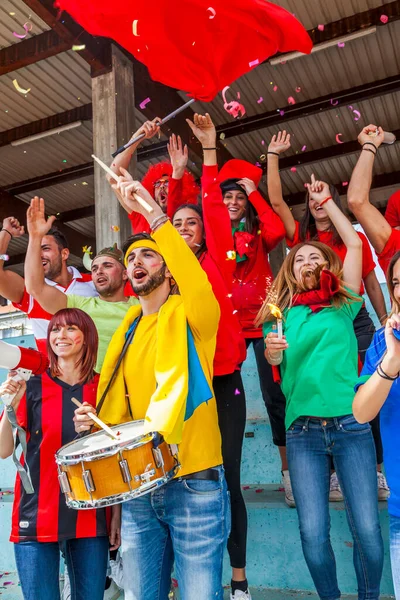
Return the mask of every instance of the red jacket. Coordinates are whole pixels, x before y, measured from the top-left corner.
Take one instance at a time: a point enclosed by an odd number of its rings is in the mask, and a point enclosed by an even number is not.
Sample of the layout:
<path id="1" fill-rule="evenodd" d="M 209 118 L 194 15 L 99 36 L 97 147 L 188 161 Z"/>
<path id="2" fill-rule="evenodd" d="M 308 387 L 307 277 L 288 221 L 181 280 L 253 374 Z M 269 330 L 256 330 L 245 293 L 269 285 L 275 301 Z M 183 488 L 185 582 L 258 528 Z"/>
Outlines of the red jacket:
<path id="1" fill-rule="evenodd" d="M 262 337 L 262 327 L 255 328 L 254 321 L 261 306 L 266 297 L 267 290 L 271 284 L 273 277 L 268 258 L 268 253 L 274 249 L 285 237 L 285 229 L 282 221 L 263 198 L 257 190 L 250 194 L 249 199 L 258 214 L 259 220 L 259 227 L 253 231 L 252 238 L 249 244 L 248 259 L 236 263 L 233 281 L 233 303 L 238 312 L 239 319 L 245 338 L 257 338 Z M 235 241 L 235 248 L 237 251 L 237 241 Z"/>
<path id="2" fill-rule="evenodd" d="M 217 180 L 218 172 L 217 166 L 203 166 L 202 185 L 202 198 L 203 218 L 207 248 L 199 259 L 203 269 L 206 272 L 214 293 L 220 306 L 221 314 L 217 337 L 217 343 L 214 361 L 214 375 L 222 375 L 231 374 L 246 359 L 246 348 L 238 317 L 233 305 L 231 297 L 233 291 L 232 286 L 235 261 L 228 258 L 228 253 L 233 251 L 233 244 L 229 214 L 222 201 L 222 194 Z"/>

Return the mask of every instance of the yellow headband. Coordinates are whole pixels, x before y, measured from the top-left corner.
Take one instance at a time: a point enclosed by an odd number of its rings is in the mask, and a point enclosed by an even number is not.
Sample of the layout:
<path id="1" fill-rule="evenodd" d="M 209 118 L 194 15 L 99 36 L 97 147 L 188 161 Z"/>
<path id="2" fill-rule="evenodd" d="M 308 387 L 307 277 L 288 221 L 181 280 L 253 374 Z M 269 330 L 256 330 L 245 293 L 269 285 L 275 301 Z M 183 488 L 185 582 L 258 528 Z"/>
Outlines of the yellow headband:
<path id="1" fill-rule="evenodd" d="M 126 267 L 128 262 L 128 258 L 132 251 L 136 248 L 147 248 L 156 252 L 162 256 L 162 254 L 157 244 L 154 240 L 143 239 L 135 241 L 131 244 L 125 254 L 124 262 Z"/>

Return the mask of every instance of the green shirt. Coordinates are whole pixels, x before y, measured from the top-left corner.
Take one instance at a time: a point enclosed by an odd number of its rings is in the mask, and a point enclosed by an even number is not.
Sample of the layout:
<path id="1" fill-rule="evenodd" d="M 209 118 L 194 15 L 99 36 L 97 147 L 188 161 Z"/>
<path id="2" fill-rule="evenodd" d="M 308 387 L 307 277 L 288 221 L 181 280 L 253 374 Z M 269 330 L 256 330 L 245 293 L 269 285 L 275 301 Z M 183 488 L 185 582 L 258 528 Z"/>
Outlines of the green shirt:
<path id="1" fill-rule="evenodd" d="M 93 320 L 97 328 L 99 339 L 99 343 L 97 359 L 95 370 L 100 372 L 109 343 L 116 329 L 118 328 L 130 307 L 139 303 L 135 297 L 129 297 L 127 302 L 109 302 L 97 297 L 85 297 L 71 294 L 67 296 L 67 307 L 80 309 L 88 314 Z"/>
<path id="2" fill-rule="evenodd" d="M 283 359 L 280 366 L 283 392 L 287 400 L 285 422 L 286 430 L 300 416 L 336 417 L 352 414 L 352 403 L 354 396 L 354 385 L 358 375 L 358 354 L 357 341 L 354 331 L 353 322 L 363 304 L 361 300 L 347 303 L 338 309 L 331 307 L 313 313 L 308 306 L 295 306 L 284 312 L 283 328 L 289 348 L 283 352 Z M 263 324 L 264 338 L 272 329 L 274 320 Z"/>

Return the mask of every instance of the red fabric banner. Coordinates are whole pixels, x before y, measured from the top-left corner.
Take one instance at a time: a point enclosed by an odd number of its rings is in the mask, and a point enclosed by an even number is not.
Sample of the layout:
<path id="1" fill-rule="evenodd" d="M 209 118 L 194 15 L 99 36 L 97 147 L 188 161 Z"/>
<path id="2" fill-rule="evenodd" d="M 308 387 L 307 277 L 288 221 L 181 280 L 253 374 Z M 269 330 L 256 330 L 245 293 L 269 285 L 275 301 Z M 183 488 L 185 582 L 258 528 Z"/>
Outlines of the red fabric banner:
<path id="1" fill-rule="evenodd" d="M 297 51 L 308 53 L 312 50 L 312 41 L 304 28 L 296 18 L 287 11 L 264 0 L 57 0 L 54 6 L 67 12 L 92 35 L 112 38 L 148 67 L 152 79 L 186 92 L 199 100 L 210 101 L 226 86 L 277 52 Z"/>

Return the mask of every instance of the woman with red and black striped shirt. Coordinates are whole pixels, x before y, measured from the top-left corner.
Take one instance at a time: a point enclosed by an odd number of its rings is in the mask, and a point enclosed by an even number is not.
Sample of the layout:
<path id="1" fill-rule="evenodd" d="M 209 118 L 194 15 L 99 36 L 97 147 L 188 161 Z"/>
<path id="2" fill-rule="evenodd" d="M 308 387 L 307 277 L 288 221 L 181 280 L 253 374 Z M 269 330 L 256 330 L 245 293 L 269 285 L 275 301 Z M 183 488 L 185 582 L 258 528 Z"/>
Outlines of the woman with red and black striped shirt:
<path id="1" fill-rule="evenodd" d="M 75 405 L 71 402 L 72 397 L 95 406 L 98 378 L 94 371 L 98 342 L 97 331 L 91 318 L 80 309 L 64 309 L 55 314 L 50 321 L 47 338 L 47 345 L 50 362 L 49 370 L 41 376 L 32 377 L 27 383 L 11 379 L 12 371 L 7 380 L 0 388 L 0 394 L 16 394 L 12 404 L 17 415 L 18 422 L 27 432 L 27 445 L 26 460 L 29 467 L 34 490 L 34 494 L 26 494 L 17 474 L 10 541 L 14 542 L 15 557 L 22 590 L 25 600 L 56 600 L 60 599 L 59 582 L 60 551 L 64 556 L 71 581 L 71 600 L 103 600 L 109 549 L 109 536 L 104 509 L 79 511 L 68 508 L 60 488 L 54 455 L 58 449 L 76 437 L 73 420 Z M 0 420 L 0 458 L 7 458 L 13 452 L 13 439 L 11 425 L 6 417 Z M 112 511 L 110 542 L 115 547 L 119 547 L 120 535 L 120 507 Z"/>

